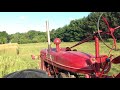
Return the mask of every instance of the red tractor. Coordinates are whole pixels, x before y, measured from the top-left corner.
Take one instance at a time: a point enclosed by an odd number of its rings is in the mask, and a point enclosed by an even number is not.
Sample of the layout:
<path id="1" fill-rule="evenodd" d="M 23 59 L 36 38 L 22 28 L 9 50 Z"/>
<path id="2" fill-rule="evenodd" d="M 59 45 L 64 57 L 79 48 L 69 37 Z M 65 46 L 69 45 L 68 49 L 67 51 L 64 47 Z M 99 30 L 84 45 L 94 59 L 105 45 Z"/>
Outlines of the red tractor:
<path id="1" fill-rule="evenodd" d="M 120 63 L 120 56 L 118 56 L 115 58 L 113 58 L 111 54 L 110 56 L 104 55 L 100 55 L 99 52 L 99 39 L 101 39 L 105 45 L 109 48 L 110 48 L 110 52 L 112 50 L 117 50 L 116 47 L 116 40 L 113 33 L 119 28 L 120 28 L 120 26 L 113 28 L 110 27 L 106 19 L 106 18 L 103 17 L 101 13 L 101 16 L 99 17 L 97 27 L 98 27 L 98 31 L 93 33 L 93 34 L 81 41 L 74 45 L 70 47 L 61 48 L 60 46 L 61 40 L 58 38 L 57 37 L 54 41 L 54 44 L 56 44 L 56 48 L 51 48 L 50 43 L 50 39 L 48 27 L 48 23 L 46 22 L 47 29 L 48 33 L 48 49 L 45 49 L 40 51 L 41 67 L 42 70 L 46 71 L 49 76 L 56 78 L 85 78 L 120 78 L 120 73 L 119 73 L 115 76 L 109 76 L 107 73 L 110 71 L 111 67 L 111 63 L 118 64 Z M 78 51 L 74 49 L 72 51 L 72 48 L 83 43 L 90 41 L 90 40 L 94 40 L 95 42 L 95 57 L 94 55 L 86 54 L 88 53 Z M 113 39 L 113 43 L 112 47 L 108 46 L 103 40 L 101 36 L 107 35 L 106 34 L 111 36 Z M 101 17 L 106 24 L 108 28 L 108 31 L 104 32 L 101 30 L 99 30 L 99 21 Z"/>

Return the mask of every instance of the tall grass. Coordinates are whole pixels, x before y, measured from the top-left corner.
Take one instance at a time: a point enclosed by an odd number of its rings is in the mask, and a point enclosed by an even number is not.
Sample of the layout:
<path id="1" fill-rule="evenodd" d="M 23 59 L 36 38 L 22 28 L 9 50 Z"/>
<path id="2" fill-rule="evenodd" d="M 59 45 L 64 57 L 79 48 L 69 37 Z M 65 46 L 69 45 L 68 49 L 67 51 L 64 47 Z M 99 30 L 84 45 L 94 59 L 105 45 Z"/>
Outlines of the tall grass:
<path id="1" fill-rule="evenodd" d="M 10 43 L 8 44 L 0 44 L 0 55 L 5 54 L 10 55 L 14 55 L 19 53 L 19 45 L 16 43 L 11 43 L 13 44 Z M 11 52 L 12 50 L 12 54 Z"/>
<path id="2" fill-rule="evenodd" d="M 40 50 L 38 46 L 38 44 L 21 44 L 23 45 L 19 45 L 19 53 L 18 55 L 14 53 L 14 55 L 12 54 L 5 53 L 1 55 L 0 56 L 0 77 L 4 77 L 3 76 L 15 71 L 17 71 L 25 69 L 29 69 L 33 68 L 34 69 L 38 69 L 39 67 L 40 60 L 35 60 L 34 62 L 31 58 L 31 54 L 33 54 L 38 55 Z M 12 49 L 8 52 L 13 53 L 14 49 L 12 51 Z"/>
<path id="3" fill-rule="evenodd" d="M 7 53 L 5 54 L 0 55 L 0 77 L 4 77 L 3 76 L 15 71 L 17 71 L 25 69 L 39 69 L 39 66 L 40 60 L 32 60 L 31 57 L 32 54 L 37 55 L 41 54 L 40 53 L 40 49 L 41 50 L 45 48 L 47 48 L 47 43 L 36 43 L 32 44 L 32 43 L 30 44 L 20 44 L 19 47 L 19 55 L 15 54 L 11 55 Z M 92 42 L 88 42 L 90 43 L 85 43 L 78 46 L 73 49 L 77 49 L 79 51 L 85 52 L 89 54 L 94 54 L 92 55 L 96 54 L 94 52 L 95 48 L 94 50 L 94 43 Z M 120 72 L 120 65 L 114 65 L 113 63 L 112 68 L 109 74 L 112 75 L 110 74 L 115 74 L 119 72 Z M 100 49 L 101 53 L 99 54 L 108 54 L 109 49 L 107 48 L 106 47 L 106 46 L 101 43 L 100 45 L 101 47 Z M 74 45 L 74 44 L 78 42 L 62 42 L 60 45 L 60 47 L 65 47 Z M 115 55 L 114 57 L 118 56 L 119 54 L 120 56 L 120 51 L 112 51 L 113 55 Z M 56 47 L 55 46 L 52 42 L 51 45 L 52 47 Z M 10 53 L 13 53 L 13 51 L 11 48 Z M 120 43 L 117 45 L 120 46 Z"/>

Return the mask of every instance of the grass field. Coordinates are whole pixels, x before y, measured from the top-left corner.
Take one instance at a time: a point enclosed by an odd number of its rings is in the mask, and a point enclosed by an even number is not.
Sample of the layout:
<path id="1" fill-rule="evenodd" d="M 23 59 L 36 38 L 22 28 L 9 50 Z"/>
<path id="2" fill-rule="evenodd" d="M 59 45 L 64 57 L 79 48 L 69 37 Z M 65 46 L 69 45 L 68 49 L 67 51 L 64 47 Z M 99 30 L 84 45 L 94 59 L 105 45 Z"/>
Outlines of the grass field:
<path id="1" fill-rule="evenodd" d="M 12 72 L 21 70 L 26 69 L 39 69 L 39 66 L 40 60 L 32 60 L 31 57 L 32 53 L 34 55 L 39 55 L 41 49 L 47 48 L 47 43 L 37 43 L 33 44 L 20 44 L 19 47 L 19 55 L 16 54 L 10 55 L 6 53 L 4 54 L 0 54 L 0 78 L 4 77 L 3 76 Z M 90 43 L 85 43 L 80 45 L 74 48 L 77 49 L 79 51 L 85 52 L 91 54 L 95 55 L 94 54 L 94 43 L 92 42 L 88 42 Z M 120 65 L 114 65 L 113 63 L 111 71 L 110 70 L 109 75 L 114 74 L 116 74 L 120 72 Z M 101 53 L 99 54 L 108 54 L 109 49 L 108 48 L 107 49 L 105 45 L 101 44 L 101 48 L 100 49 Z M 69 43 L 71 42 L 66 43 L 62 42 L 60 45 L 61 47 L 65 47 L 74 45 L 76 42 Z M 120 55 L 120 51 L 113 51 L 112 53 L 114 56 L 115 57 L 119 55 Z M 12 49 L 8 51 L 11 53 L 13 53 L 14 48 L 12 51 Z M 51 42 L 52 47 L 54 47 L 56 46 L 52 43 Z M 117 45 L 120 46 L 120 43 Z"/>

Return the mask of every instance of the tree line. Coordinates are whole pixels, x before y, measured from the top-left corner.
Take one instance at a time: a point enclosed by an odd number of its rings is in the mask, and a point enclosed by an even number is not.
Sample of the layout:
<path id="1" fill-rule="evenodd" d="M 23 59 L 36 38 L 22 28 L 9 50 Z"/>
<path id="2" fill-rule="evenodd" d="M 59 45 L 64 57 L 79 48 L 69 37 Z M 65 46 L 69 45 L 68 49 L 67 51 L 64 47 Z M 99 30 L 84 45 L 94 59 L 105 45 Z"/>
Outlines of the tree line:
<path id="1" fill-rule="evenodd" d="M 87 17 L 84 17 L 80 19 L 72 20 L 69 25 L 65 25 L 64 27 L 56 29 L 57 30 L 53 29 L 51 32 L 51 37 L 52 35 L 51 40 L 53 41 L 54 38 L 57 37 L 61 39 L 62 41 L 66 42 L 70 42 L 79 41 L 83 39 L 89 35 L 93 34 L 94 31 L 95 33 L 98 29 L 97 26 L 98 18 L 101 14 L 103 12 L 94 12 L 90 13 Z M 120 12 L 104 12 L 103 15 L 108 21 L 110 26 L 114 28 L 115 27 L 119 25 L 120 25 Z M 102 17 L 99 22 L 100 22 L 100 24 L 99 29 L 103 31 L 107 31 L 107 27 L 105 23 L 103 22 Z M 120 30 L 117 30 L 115 33 L 115 36 L 118 40 L 120 37 Z M 107 35 L 105 35 L 104 38 L 107 39 Z"/>
<path id="2" fill-rule="evenodd" d="M 51 41 L 53 41 L 56 37 L 60 38 L 63 42 L 70 42 L 79 41 L 88 36 L 89 35 L 93 34 L 94 31 L 95 33 L 98 29 L 97 28 L 97 24 L 98 18 L 102 12 L 94 12 L 90 13 L 87 17 L 85 17 L 79 19 L 71 20 L 69 24 L 62 27 L 56 28 L 58 29 L 53 29 L 50 31 Z M 34 30 L 29 30 L 28 32 L 24 33 L 20 33 L 10 34 L 10 35 L 5 31 L 0 32 L 0 44 L 9 43 L 9 42 L 14 43 L 24 44 L 25 43 L 34 43 L 45 42 L 47 41 L 47 37 L 46 32 L 42 32 Z M 114 27 L 120 25 L 120 12 L 104 12 L 103 16 L 104 15 L 105 16 L 109 23 L 111 27 Z M 106 24 L 102 21 L 102 18 L 100 21 L 100 30 L 107 30 L 107 28 Z M 117 30 L 115 33 L 115 36 L 118 40 L 120 37 L 120 30 Z M 106 38 L 108 37 L 104 36 L 105 39 L 108 39 Z"/>

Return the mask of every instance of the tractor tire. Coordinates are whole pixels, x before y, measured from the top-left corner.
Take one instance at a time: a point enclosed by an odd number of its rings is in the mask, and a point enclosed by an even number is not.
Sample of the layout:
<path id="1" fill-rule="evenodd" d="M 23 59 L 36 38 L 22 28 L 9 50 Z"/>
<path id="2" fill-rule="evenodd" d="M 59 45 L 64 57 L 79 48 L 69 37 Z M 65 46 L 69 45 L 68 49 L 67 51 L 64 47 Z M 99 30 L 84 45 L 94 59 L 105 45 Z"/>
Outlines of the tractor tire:
<path id="1" fill-rule="evenodd" d="M 9 74 L 3 77 L 4 78 L 51 78 L 46 74 L 47 73 L 42 70 L 32 69 L 27 69 L 25 70 L 17 71 Z"/>

